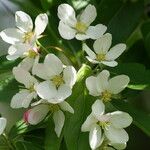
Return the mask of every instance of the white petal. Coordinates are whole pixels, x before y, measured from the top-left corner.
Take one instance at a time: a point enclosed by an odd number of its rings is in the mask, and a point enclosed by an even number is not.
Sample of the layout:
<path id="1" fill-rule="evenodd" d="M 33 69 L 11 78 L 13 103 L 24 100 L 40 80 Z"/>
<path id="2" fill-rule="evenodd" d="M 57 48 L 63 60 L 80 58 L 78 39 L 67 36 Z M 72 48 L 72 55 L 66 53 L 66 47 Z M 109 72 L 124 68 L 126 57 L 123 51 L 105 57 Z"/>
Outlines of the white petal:
<path id="1" fill-rule="evenodd" d="M 39 96 L 40 97 L 43 99 L 50 100 L 55 97 L 55 96 L 57 92 L 56 88 L 51 81 L 45 81 L 43 82 L 42 82 L 38 85 L 37 85 L 36 89 L 37 93 Z"/>
<path id="2" fill-rule="evenodd" d="M 64 102 L 59 103 L 60 108 L 65 111 L 67 111 L 71 113 L 74 113 L 74 109 L 70 106 L 70 104 L 65 101 L 62 101 Z"/>
<path id="3" fill-rule="evenodd" d="M 70 87 L 64 84 L 60 85 L 60 87 L 58 88 L 58 92 L 56 96 L 56 99 L 60 100 L 58 101 L 63 101 L 64 100 L 72 94 L 72 91 Z"/>
<path id="4" fill-rule="evenodd" d="M 111 116 L 110 121 L 115 128 L 125 128 L 129 126 L 132 122 L 133 120 L 131 116 L 127 113 L 120 111 L 116 111 L 112 113 L 111 112 Z"/>
<path id="5" fill-rule="evenodd" d="M 65 119 L 64 113 L 60 110 L 59 110 L 55 112 L 54 112 L 53 116 L 55 127 L 55 131 L 57 135 L 57 137 L 60 137 L 61 132 L 64 125 Z"/>
<path id="6" fill-rule="evenodd" d="M 127 133 L 124 129 L 118 129 L 114 128 L 111 126 L 109 126 L 105 131 L 104 129 L 106 137 L 110 140 L 111 143 L 126 143 L 129 139 L 129 137 Z"/>
<path id="7" fill-rule="evenodd" d="M 97 15 L 95 6 L 90 4 L 84 9 L 84 10 L 81 14 L 79 19 L 80 19 L 81 22 L 86 24 L 88 26 L 94 21 Z"/>
<path id="8" fill-rule="evenodd" d="M 86 57 L 91 63 L 96 64 L 100 64 L 102 62 L 89 58 L 91 57 L 86 56 Z"/>
<path id="9" fill-rule="evenodd" d="M 84 43 L 82 48 L 88 55 L 91 59 L 96 59 L 96 54 Z"/>
<path id="10" fill-rule="evenodd" d="M 114 147 L 114 148 L 118 150 L 122 150 L 126 148 L 127 144 L 125 143 L 110 143 L 110 145 Z"/>
<path id="11" fill-rule="evenodd" d="M 89 136 L 89 141 L 91 149 L 94 150 L 100 146 L 102 142 L 102 135 L 100 126 L 96 125 L 93 125 L 90 131 Z"/>
<path id="12" fill-rule="evenodd" d="M 42 121 L 46 116 L 49 111 L 49 106 L 47 105 L 42 104 L 42 105 L 35 106 L 34 108 L 30 109 L 28 113 L 27 118 L 28 123 L 33 124 L 31 125 L 35 125 Z"/>
<path id="13" fill-rule="evenodd" d="M 33 28 L 33 24 L 32 20 L 30 16 L 24 12 L 20 11 L 17 11 L 15 14 L 16 26 L 21 30 L 24 32 L 31 32 Z"/>
<path id="14" fill-rule="evenodd" d="M 68 25 L 61 21 L 59 23 L 58 29 L 60 34 L 62 38 L 69 40 L 73 39 L 75 37 L 76 31 L 76 30 L 72 28 Z"/>
<path id="15" fill-rule="evenodd" d="M 91 130 L 92 125 L 96 124 L 97 120 L 95 118 L 91 113 L 86 119 L 84 123 L 82 124 L 81 129 L 82 132 L 86 132 Z"/>
<path id="16" fill-rule="evenodd" d="M 115 61 L 102 61 L 101 63 L 105 65 L 110 67 L 114 67 L 118 65 L 119 64 Z"/>
<path id="17" fill-rule="evenodd" d="M 14 67 L 13 69 L 13 73 L 15 77 L 16 80 L 21 83 L 25 85 L 27 87 L 25 88 L 30 88 L 33 84 L 37 83 L 37 80 L 32 76 L 31 76 L 29 72 L 25 70 L 20 67 Z"/>
<path id="18" fill-rule="evenodd" d="M 36 17 L 35 22 L 35 33 L 38 37 L 41 33 L 43 33 L 48 23 L 48 15 L 47 17 L 46 13 L 42 14 L 40 14 Z"/>
<path id="19" fill-rule="evenodd" d="M 116 76 L 110 79 L 109 82 L 109 88 L 108 86 L 109 91 L 113 94 L 118 94 L 119 93 L 126 88 L 130 80 L 128 76 L 124 75 L 120 75 Z"/>
<path id="20" fill-rule="evenodd" d="M 71 89 L 73 85 L 74 85 L 76 81 L 76 71 L 74 67 L 72 66 L 68 66 L 64 69 L 63 74 L 63 78 L 65 82 L 65 84 L 71 87 Z"/>
<path id="21" fill-rule="evenodd" d="M 37 76 L 41 78 L 41 79 L 48 80 L 50 79 L 47 73 L 48 68 L 47 70 L 48 67 L 41 63 L 37 63 L 39 64 L 34 64 L 32 70 L 32 74 Z"/>
<path id="22" fill-rule="evenodd" d="M 76 22 L 75 11 L 74 10 L 70 5 L 66 4 L 61 4 L 60 6 L 59 4 L 58 11 L 58 16 L 60 20 L 61 20 L 66 24 L 67 24 L 72 27 L 75 26 Z"/>
<path id="23" fill-rule="evenodd" d="M 1 117 L 0 120 L 0 135 L 4 132 L 7 122 L 7 120 L 6 119 Z"/>
<path id="24" fill-rule="evenodd" d="M 47 55 L 46 56 L 44 62 L 44 66 L 45 64 L 48 68 L 47 67 L 49 74 L 49 75 L 54 76 L 55 75 L 59 75 L 63 70 L 63 65 L 61 61 L 58 57 L 53 54 L 49 54 Z"/>
<path id="25" fill-rule="evenodd" d="M 105 106 L 104 103 L 100 100 L 96 100 L 92 106 L 92 113 L 95 117 L 95 118 L 99 119 L 100 116 L 104 114 L 105 110 Z"/>
<path id="26" fill-rule="evenodd" d="M 106 60 L 110 60 L 108 61 L 113 60 L 114 60 L 120 56 L 125 50 L 126 49 L 126 45 L 124 44 L 118 44 L 116 45 L 110 49 L 110 50 L 106 55 Z"/>
<path id="27" fill-rule="evenodd" d="M 82 41 L 90 38 L 88 35 L 84 34 L 77 33 L 79 34 L 75 34 L 77 35 L 75 36 L 77 40 L 81 40 Z"/>
<path id="28" fill-rule="evenodd" d="M 22 68 L 27 71 L 30 71 L 33 65 L 35 59 L 33 58 L 27 57 L 21 61 L 18 66 Z"/>
<path id="29" fill-rule="evenodd" d="M 9 28 L 7 29 L 6 29 L 0 32 L 0 35 L 2 39 L 6 42 L 10 44 L 14 44 L 13 45 L 18 43 L 23 42 L 23 35 L 25 34 L 18 29 L 14 28 Z"/>
<path id="30" fill-rule="evenodd" d="M 95 26 L 89 26 L 88 30 L 86 32 L 87 36 L 92 39 L 97 39 L 101 37 L 102 37 L 102 35 L 106 32 L 107 28 L 105 25 L 99 24 Z"/>
<path id="31" fill-rule="evenodd" d="M 104 70 L 98 74 L 97 79 L 96 85 L 98 90 L 98 91 L 102 91 L 107 90 L 108 84 L 108 80 L 110 75 L 109 71 L 105 70 Z"/>
<path id="32" fill-rule="evenodd" d="M 96 85 L 97 81 L 96 77 L 92 76 L 91 76 L 87 78 L 86 81 L 86 86 L 89 91 L 89 94 L 93 96 L 99 96 L 101 93 L 101 91 L 98 91 Z"/>
<path id="33" fill-rule="evenodd" d="M 93 46 L 96 53 L 99 54 L 106 54 L 110 47 L 112 42 L 112 35 L 108 33 L 107 33 L 95 41 Z"/>
<path id="34" fill-rule="evenodd" d="M 30 101 L 27 97 L 31 94 L 30 93 L 28 90 L 21 90 L 21 91 L 12 97 L 11 104 L 10 104 L 12 108 L 20 108 L 24 107 L 25 108 L 29 107 L 29 105 L 32 99 L 30 97 Z"/>

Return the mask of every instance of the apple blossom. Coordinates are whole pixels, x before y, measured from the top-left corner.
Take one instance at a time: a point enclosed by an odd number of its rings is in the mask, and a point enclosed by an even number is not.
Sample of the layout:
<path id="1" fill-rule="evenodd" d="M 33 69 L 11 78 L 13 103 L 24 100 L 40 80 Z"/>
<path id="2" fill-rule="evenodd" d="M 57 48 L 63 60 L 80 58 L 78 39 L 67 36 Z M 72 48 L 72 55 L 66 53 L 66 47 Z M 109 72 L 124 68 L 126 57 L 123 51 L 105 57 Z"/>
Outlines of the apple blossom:
<path id="1" fill-rule="evenodd" d="M 20 83 L 24 85 L 23 89 L 22 89 L 15 95 L 13 97 L 11 101 L 11 107 L 14 108 L 19 108 L 23 107 L 25 108 L 29 107 L 31 100 L 36 98 L 37 97 L 36 88 L 37 84 L 38 86 L 38 81 L 32 76 L 31 75 L 29 72 L 20 67 L 14 67 L 13 69 L 13 73 L 15 77 L 16 80 Z"/>
<path id="2" fill-rule="evenodd" d="M 97 148 L 102 144 L 103 140 L 103 136 L 106 136 L 109 141 L 110 141 L 111 145 L 118 149 L 123 145 L 127 144 L 126 143 L 129 139 L 127 132 L 122 128 L 124 128 L 128 127 L 132 122 L 132 117 L 127 113 L 121 111 L 117 111 L 110 113 L 105 114 L 105 107 L 104 103 L 100 100 L 96 100 L 92 106 L 92 112 L 87 118 L 83 124 L 81 128 L 82 132 L 86 132 L 89 131 L 89 141 L 91 149 L 93 149 L 93 150 Z"/>
<path id="3" fill-rule="evenodd" d="M 34 125 L 38 124 L 40 122 L 47 116 L 48 112 L 52 113 L 55 126 L 55 131 L 57 136 L 59 137 L 61 133 L 62 129 L 64 125 L 65 120 L 65 116 L 63 112 L 63 111 L 67 111 L 71 113 L 74 113 L 74 111 L 72 107 L 65 101 L 61 102 L 57 104 L 50 104 L 48 101 L 44 100 L 39 102 L 42 103 L 30 109 L 26 112 L 25 111 L 24 118 L 25 122 L 30 123 L 28 124 Z"/>
<path id="4" fill-rule="evenodd" d="M 112 39 L 112 35 L 109 33 L 107 33 L 95 41 L 93 45 L 94 51 L 94 53 L 84 42 L 83 46 L 83 50 L 89 55 L 85 57 L 92 63 L 96 64 L 100 64 L 100 63 L 108 66 L 113 67 L 117 65 L 118 63 L 114 60 L 116 59 L 125 51 L 126 47 L 126 45 L 122 43 L 116 45 L 111 48 L 109 47 L 111 47 Z"/>
<path id="5" fill-rule="evenodd" d="M 86 86 L 89 91 L 89 94 L 93 96 L 100 96 L 100 99 L 105 102 L 107 102 L 111 100 L 114 96 L 115 95 L 119 94 L 120 92 L 126 88 L 130 80 L 128 76 L 126 75 L 119 75 L 114 77 L 110 79 L 109 78 L 110 74 L 109 71 L 105 70 L 104 70 L 98 74 L 97 77 L 93 76 L 88 77 L 86 80 Z"/>
<path id="6" fill-rule="evenodd" d="M 34 65 L 32 73 L 37 76 L 46 81 L 40 82 L 36 89 L 38 95 L 43 99 L 49 100 L 48 101 L 48 102 L 56 104 L 61 102 L 65 99 L 70 96 L 72 92 L 72 88 L 76 81 L 76 71 L 73 66 L 64 66 L 59 58 L 53 54 L 48 54 L 45 58 L 44 63 L 37 63 Z"/>
<path id="7" fill-rule="evenodd" d="M 60 34 L 64 39 L 68 39 L 69 40 L 75 38 L 79 40 L 85 40 L 90 38 L 92 39 L 96 39 L 100 37 L 106 32 L 107 28 L 106 26 L 101 24 L 97 24 L 96 26 L 90 26 L 90 25 L 95 19 L 97 15 L 96 9 L 93 5 L 89 4 L 83 11 L 83 12 L 76 17 L 75 15 L 75 11 L 74 10 L 70 5 L 66 4 L 60 4 L 58 8 L 58 16 L 60 20 L 58 29 Z"/>

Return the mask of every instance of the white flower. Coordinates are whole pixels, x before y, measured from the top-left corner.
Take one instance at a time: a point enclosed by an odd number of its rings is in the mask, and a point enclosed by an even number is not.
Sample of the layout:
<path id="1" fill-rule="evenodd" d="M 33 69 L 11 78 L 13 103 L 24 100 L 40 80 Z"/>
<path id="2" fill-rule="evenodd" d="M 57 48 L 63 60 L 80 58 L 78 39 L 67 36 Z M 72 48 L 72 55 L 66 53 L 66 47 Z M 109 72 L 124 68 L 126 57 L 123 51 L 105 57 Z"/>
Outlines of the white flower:
<path id="1" fill-rule="evenodd" d="M 31 100 L 36 98 L 37 97 L 36 88 L 37 84 L 38 86 L 38 81 L 32 76 L 31 76 L 29 72 L 25 70 L 20 67 L 14 67 L 13 69 L 13 73 L 15 77 L 16 80 L 25 86 L 24 88 L 19 91 L 20 92 L 15 95 L 14 95 L 11 101 L 11 107 L 14 108 L 19 108 L 23 107 L 25 108 L 29 107 Z"/>
<path id="2" fill-rule="evenodd" d="M 6 127 L 7 121 L 5 118 L 1 117 L 0 120 L 0 135 L 3 133 Z"/>
<path id="3" fill-rule="evenodd" d="M 17 11 L 15 15 L 16 27 L 18 28 L 9 28 L 4 30 L 0 32 L 0 35 L 4 41 L 10 44 L 14 45 L 20 43 L 27 43 L 32 45 L 33 44 L 34 46 L 34 42 L 38 39 L 40 34 L 43 33 L 48 23 L 48 18 L 46 14 L 40 14 L 36 17 L 35 22 L 35 28 L 33 31 L 33 24 L 32 20 L 30 16 L 24 12 L 20 11 Z"/>
<path id="4" fill-rule="evenodd" d="M 102 143 L 103 141 L 102 135 L 103 133 L 104 131 L 104 134 L 110 142 L 113 147 L 115 144 L 115 148 L 120 145 L 120 146 L 126 144 L 129 138 L 127 132 L 122 128 L 125 128 L 129 126 L 132 122 L 132 117 L 127 113 L 119 111 L 116 111 L 112 113 L 109 113 L 105 114 L 105 106 L 101 100 L 96 100 L 92 106 L 92 113 L 88 116 L 86 120 L 83 124 L 81 129 L 84 133 L 85 132 L 89 131 L 89 140 L 91 148 L 94 149 L 98 148 Z M 101 131 L 103 130 L 103 132 Z"/>
<path id="5" fill-rule="evenodd" d="M 96 39 L 100 37 L 104 34 L 107 29 L 107 27 L 101 24 L 99 24 L 95 26 L 90 26 L 90 25 L 95 19 L 97 15 L 96 10 L 96 8 L 92 5 L 89 4 L 83 11 L 81 14 L 76 17 L 75 15 L 75 11 L 74 10 L 70 5 L 66 4 L 60 4 L 58 8 L 58 16 L 60 20 L 58 29 L 60 34 L 64 39 L 68 39 L 69 40 L 75 38 L 79 40 L 83 40 L 91 38 L 92 39 Z"/>
<path id="6" fill-rule="evenodd" d="M 98 74 L 97 77 L 93 76 L 88 77 L 86 80 L 86 87 L 88 88 L 89 92 L 90 95 L 95 96 L 100 96 L 100 99 L 104 101 L 105 102 L 106 102 L 110 101 L 113 97 L 114 95 L 118 94 L 127 87 L 128 84 L 130 80 L 128 76 L 126 75 L 119 75 L 114 77 L 110 79 L 109 78 L 110 74 L 109 71 L 105 70 L 104 70 Z"/>
<path id="7" fill-rule="evenodd" d="M 83 46 L 83 50 L 89 55 L 85 57 L 92 63 L 97 64 L 101 63 L 108 66 L 113 67 L 117 65 L 118 63 L 114 60 L 116 59 L 125 51 L 126 47 L 126 45 L 122 43 L 116 45 L 111 48 L 110 49 L 112 42 L 112 35 L 108 33 L 104 35 L 95 41 L 93 45 L 94 51 L 94 53 L 84 42 Z"/>
<path id="8" fill-rule="evenodd" d="M 53 54 L 48 54 L 45 58 L 44 62 L 43 64 L 37 63 L 33 68 L 33 74 L 45 80 L 38 85 L 36 89 L 39 96 L 40 97 L 47 100 L 51 103 L 55 103 L 54 104 L 62 102 L 65 99 L 70 96 L 72 92 L 72 88 L 76 81 L 76 71 L 73 66 L 68 66 L 64 67 L 60 59 Z"/>
<path id="9" fill-rule="evenodd" d="M 67 111 L 71 113 L 74 113 L 74 111 L 72 107 L 65 101 L 62 102 L 57 104 L 51 104 L 45 103 L 38 105 L 31 109 L 27 111 L 24 115 L 24 120 L 28 123 L 33 124 L 31 125 L 35 125 L 42 121 L 47 115 L 49 111 L 53 113 L 53 118 L 55 126 L 55 131 L 58 137 L 60 136 L 62 129 L 64 125 L 65 120 L 65 116 L 63 112 L 63 111 Z"/>

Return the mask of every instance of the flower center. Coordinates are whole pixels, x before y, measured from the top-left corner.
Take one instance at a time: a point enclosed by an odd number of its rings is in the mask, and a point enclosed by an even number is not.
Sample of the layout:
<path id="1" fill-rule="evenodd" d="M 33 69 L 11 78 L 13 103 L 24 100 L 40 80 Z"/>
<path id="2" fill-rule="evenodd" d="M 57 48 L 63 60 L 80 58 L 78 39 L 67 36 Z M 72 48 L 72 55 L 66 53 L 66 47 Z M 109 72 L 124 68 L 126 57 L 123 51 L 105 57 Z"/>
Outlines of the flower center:
<path id="1" fill-rule="evenodd" d="M 109 91 L 105 90 L 103 93 L 102 91 L 101 98 L 104 102 L 107 102 L 111 100 L 112 95 Z"/>
<path id="2" fill-rule="evenodd" d="M 29 90 L 31 93 L 35 91 L 34 85 L 30 86 Z"/>
<path id="3" fill-rule="evenodd" d="M 99 54 L 95 57 L 98 57 L 96 59 L 99 61 L 104 61 L 105 59 L 105 55 L 107 54 Z"/>
<path id="4" fill-rule="evenodd" d="M 50 104 L 50 111 L 53 112 L 58 111 L 60 109 L 59 106 L 60 105 L 54 104 Z"/>
<path id="5" fill-rule="evenodd" d="M 86 33 L 84 32 L 88 29 L 87 28 L 86 24 L 81 22 L 77 22 L 75 28 L 79 33 Z"/>
<path id="6" fill-rule="evenodd" d="M 29 32 L 25 33 L 25 35 L 23 37 L 23 42 L 26 43 L 30 43 L 34 34 L 33 32 Z"/>
<path id="7" fill-rule="evenodd" d="M 100 116 L 98 124 L 100 124 L 98 125 L 102 127 L 102 129 L 106 129 L 110 124 L 110 115 L 103 115 L 101 116 Z"/>
<path id="8" fill-rule="evenodd" d="M 61 75 L 57 75 L 55 76 L 51 79 L 51 80 L 56 87 L 58 88 L 60 85 L 64 83 L 63 77 Z"/>
<path id="9" fill-rule="evenodd" d="M 35 58 L 37 56 L 37 52 L 35 52 L 35 51 L 31 49 L 27 51 L 29 52 L 26 53 L 27 56 L 31 58 Z"/>

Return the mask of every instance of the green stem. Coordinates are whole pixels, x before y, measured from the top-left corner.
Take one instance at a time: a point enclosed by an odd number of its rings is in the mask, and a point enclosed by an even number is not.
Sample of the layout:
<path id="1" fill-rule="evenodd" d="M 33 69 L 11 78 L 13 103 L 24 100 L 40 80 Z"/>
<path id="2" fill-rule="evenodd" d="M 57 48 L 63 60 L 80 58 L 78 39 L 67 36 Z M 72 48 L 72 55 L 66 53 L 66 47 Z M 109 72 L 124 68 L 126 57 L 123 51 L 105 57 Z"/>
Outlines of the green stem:
<path id="1" fill-rule="evenodd" d="M 2 135 L 7 144 L 10 149 L 11 150 L 15 150 L 13 146 L 12 145 L 12 144 L 9 139 L 7 135 L 4 133 Z"/>
<path id="2" fill-rule="evenodd" d="M 37 39 L 36 43 L 48 54 L 49 52 Z"/>

